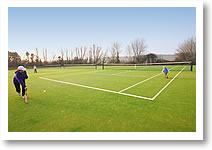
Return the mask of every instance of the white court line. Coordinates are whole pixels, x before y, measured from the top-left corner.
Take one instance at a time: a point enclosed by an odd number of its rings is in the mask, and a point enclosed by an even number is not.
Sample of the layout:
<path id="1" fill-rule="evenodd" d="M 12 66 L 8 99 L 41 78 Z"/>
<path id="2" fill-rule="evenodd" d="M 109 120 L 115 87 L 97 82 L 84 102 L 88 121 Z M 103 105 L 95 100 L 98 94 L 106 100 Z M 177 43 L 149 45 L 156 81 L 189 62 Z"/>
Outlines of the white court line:
<path id="1" fill-rule="evenodd" d="M 147 81 L 155 77 L 161 75 L 159 74 L 163 74 L 161 73 L 158 74 L 153 76 L 142 81 L 135 84 L 124 89 L 118 92 L 122 92 L 131 88 L 137 85 Z"/>
<path id="2" fill-rule="evenodd" d="M 117 94 L 129 96 L 143 99 L 152 100 L 152 98 L 145 97 L 141 96 L 134 95 L 132 94 L 122 93 L 114 91 L 103 89 L 89 86 L 77 84 L 76 83 L 66 82 L 52 79 L 41 77 L 38 78 L 42 79 L 47 80 L 60 83 L 66 84 L 73 85 L 86 88 L 97 90 L 102 91 L 113 93 L 116 93 Z"/>
<path id="3" fill-rule="evenodd" d="M 157 93 L 152 99 L 153 100 L 167 87 L 180 73 L 184 70 L 186 66 L 181 70 L 181 71 L 176 74 L 174 78 L 170 81 Z"/>
<path id="4" fill-rule="evenodd" d="M 118 92 L 122 92 L 131 88 L 137 85 L 147 81 L 151 79 L 160 75 L 161 74 L 163 73 L 160 73 L 147 79 L 137 83 L 131 86 L 124 89 Z M 176 67 L 177 66 L 170 68 L 172 69 Z"/>
<path id="5" fill-rule="evenodd" d="M 167 87 L 179 74 L 183 71 L 186 66 L 179 72 L 178 73 L 165 87 L 164 87 L 152 98 L 151 98 L 140 96 L 135 95 L 131 94 L 123 93 L 109 90 L 98 88 L 93 87 L 89 86 L 82 85 L 74 83 L 61 81 L 47 78 L 41 77 L 38 78 L 42 79 L 47 80 L 60 83 L 73 85 L 86 88 L 93 89 L 97 90 L 102 91 L 113 93 L 120 94 L 120 95 L 124 95 L 138 98 L 149 100 L 153 100 Z M 159 75 L 162 74 L 161 72 L 160 74 L 158 74 L 145 80 L 138 83 L 136 85 L 146 81 Z"/>

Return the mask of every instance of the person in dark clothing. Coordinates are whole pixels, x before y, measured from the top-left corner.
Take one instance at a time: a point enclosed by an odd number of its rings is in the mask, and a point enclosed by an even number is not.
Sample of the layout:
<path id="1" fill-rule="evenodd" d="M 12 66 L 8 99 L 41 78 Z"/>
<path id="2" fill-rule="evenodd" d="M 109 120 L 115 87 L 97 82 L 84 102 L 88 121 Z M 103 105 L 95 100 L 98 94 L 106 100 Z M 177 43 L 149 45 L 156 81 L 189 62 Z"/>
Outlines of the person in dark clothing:
<path id="1" fill-rule="evenodd" d="M 25 90 L 27 89 L 26 85 L 25 80 L 29 78 L 28 77 L 26 70 L 23 66 L 19 66 L 16 71 L 13 79 L 13 82 L 16 89 L 16 91 L 20 97 L 22 94 L 23 99 L 25 99 Z M 21 91 L 20 84 L 22 87 L 22 93 L 21 95 Z"/>

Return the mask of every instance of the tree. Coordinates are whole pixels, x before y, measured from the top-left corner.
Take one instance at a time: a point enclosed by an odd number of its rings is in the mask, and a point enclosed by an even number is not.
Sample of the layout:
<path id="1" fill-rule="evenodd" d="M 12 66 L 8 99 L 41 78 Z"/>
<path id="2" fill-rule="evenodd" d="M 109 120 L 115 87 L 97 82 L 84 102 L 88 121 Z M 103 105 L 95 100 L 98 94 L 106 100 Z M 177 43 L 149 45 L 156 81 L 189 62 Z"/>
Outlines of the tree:
<path id="1" fill-rule="evenodd" d="M 11 67 L 9 66 L 13 67 L 11 66 L 16 66 L 20 64 L 21 63 L 21 59 L 20 55 L 16 52 L 12 52 L 8 51 L 8 66 Z"/>
<path id="2" fill-rule="evenodd" d="M 28 63 L 29 63 L 29 59 L 30 53 L 27 51 L 25 54 L 27 58 Z"/>
<path id="3" fill-rule="evenodd" d="M 135 63 L 139 63 L 144 61 L 144 53 L 147 47 L 147 45 L 146 45 L 144 40 L 142 39 L 139 39 L 132 41 L 128 47 L 128 54 L 129 52 L 130 51 L 131 51 L 130 53 L 134 54 L 133 55 L 133 60 Z"/>
<path id="4" fill-rule="evenodd" d="M 119 55 L 120 53 L 120 44 L 118 42 L 114 42 L 111 49 L 111 62 L 114 63 L 120 63 Z"/>
<path id="5" fill-rule="evenodd" d="M 89 49 L 88 59 L 88 63 L 92 64 L 93 62 L 93 61 L 92 48 Z"/>
<path id="6" fill-rule="evenodd" d="M 66 62 L 70 61 L 69 60 L 69 52 L 67 48 L 66 49 Z"/>
<path id="7" fill-rule="evenodd" d="M 34 55 L 35 54 L 31 53 L 31 57 L 30 57 L 32 65 L 34 62 Z"/>
<path id="8" fill-rule="evenodd" d="M 133 60 L 132 54 L 132 50 L 130 45 L 128 45 L 127 48 L 127 53 L 128 63 L 135 63 Z"/>
<path id="9" fill-rule="evenodd" d="M 39 63 L 39 59 L 38 50 L 36 47 L 36 52 L 35 61 L 37 65 Z"/>
<path id="10" fill-rule="evenodd" d="M 57 59 L 56 61 L 56 54 L 54 53 L 52 53 L 52 58 L 51 59 L 52 63 L 56 63 Z"/>
<path id="11" fill-rule="evenodd" d="M 102 47 L 98 46 L 94 44 L 93 45 L 91 49 L 92 49 L 93 61 L 93 63 L 96 64 L 101 63 L 100 60 L 101 62 L 101 58 L 103 54 Z"/>
<path id="12" fill-rule="evenodd" d="M 76 56 L 75 55 L 74 62 L 76 63 L 80 63 L 78 64 L 85 63 L 86 62 L 87 64 L 86 54 L 87 52 L 87 48 L 85 47 L 81 47 L 79 48 L 75 48 L 75 52 Z"/>
<path id="13" fill-rule="evenodd" d="M 116 54 L 116 50 L 112 47 L 111 52 L 111 63 L 115 63 Z"/>
<path id="14" fill-rule="evenodd" d="M 106 63 L 106 61 L 108 50 L 105 50 L 103 53 L 101 62 L 102 64 Z"/>
<path id="15" fill-rule="evenodd" d="M 43 49 L 43 55 L 44 63 L 47 63 L 47 49 Z"/>
<path id="16" fill-rule="evenodd" d="M 73 58 L 74 56 L 72 48 L 70 51 L 70 60 L 73 64 Z"/>
<path id="17" fill-rule="evenodd" d="M 84 60 L 85 59 L 86 51 L 87 53 L 87 48 L 85 47 L 83 48 L 82 46 L 80 49 L 80 60 Z"/>
<path id="18" fill-rule="evenodd" d="M 62 58 L 61 56 L 58 56 L 58 60 L 59 62 L 63 59 Z"/>
<path id="19" fill-rule="evenodd" d="M 176 57 L 176 61 L 193 61 L 191 62 L 196 63 L 196 38 L 190 37 L 192 38 L 190 38 L 179 45 L 179 46 L 176 50 L 176 54 L 175 52 Z"/>
<path id="20" fill-rule="evenodd" d="M 150 53 L 146 55 L 146 61 L 149 63 L 153 63 L 157 61 L 157 55 L 153 54 L 154 53 Z"/>

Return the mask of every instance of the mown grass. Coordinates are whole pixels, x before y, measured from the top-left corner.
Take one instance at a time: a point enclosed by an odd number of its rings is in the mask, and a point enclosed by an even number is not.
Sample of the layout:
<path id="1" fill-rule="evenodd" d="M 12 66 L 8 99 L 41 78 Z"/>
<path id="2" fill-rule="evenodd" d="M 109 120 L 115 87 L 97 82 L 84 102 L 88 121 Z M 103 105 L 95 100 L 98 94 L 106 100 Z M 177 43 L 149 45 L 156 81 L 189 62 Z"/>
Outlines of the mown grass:
<path id="1" fill-rule="evenodd" d="M 27 81 L 29 104 L 25 105 L 22 98 L 18 96 L 13 85 L 12 80 L 14 74 L 13 71 L 9 71 L 8 81 L 9 85 L 8 90 L 9 94 L 8 103 L 8 128 L 9 132 L 196 132 L 196 72 L 184 71 L 153 101 L 147 100 L 91 89 L 44 80 L 38 77 L 46 77 L 52 79 L 76 83 L 84 85 L 106 89 L 115 91 L 119 91 L 134 84 L 157 74 L 162 71 L 147 69 L 146 71 L 136 70 L 127 70 L 111 69 L 99 70 L 84 68 L 85 69 L 75 68 L 67 68 L 63 69 L 57 68 L 38 68 L 38 73 L 34 74 L 32 69 L 28 69 L 29 78 Z M 172 79 L 179 71 L 177 70 L 169 73 L 169 79 L 165 79 L 162 74 L 150 80 L 123 92 L 136 95 L 152 97 Z"/>

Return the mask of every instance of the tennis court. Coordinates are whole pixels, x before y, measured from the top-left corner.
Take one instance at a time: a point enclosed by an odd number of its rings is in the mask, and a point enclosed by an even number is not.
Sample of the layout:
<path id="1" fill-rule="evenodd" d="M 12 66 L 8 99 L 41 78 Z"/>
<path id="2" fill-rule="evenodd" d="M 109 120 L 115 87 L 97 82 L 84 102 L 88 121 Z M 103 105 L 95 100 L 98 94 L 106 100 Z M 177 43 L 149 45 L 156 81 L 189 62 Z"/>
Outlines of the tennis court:
<path id="1" fill-rule="evenodd" d="M 160 72 L 156 71 L 153 71 L 157 68 L 152 68 L 154 69 L 152 72 L 148 71 L 139 71 L 143 69 L 141 69 L 126 71 L 121 70 L 117 71 L 117 68 L 113 68 L 116 70 L 115 73 L 111 67 L 109 70 L 106 69 L 102 71 L 97 70 L 95 71 L 86 71 L 80 72 L 76 71 L 72 71 L 65 73 L 54 74 L 50 74 L 39 77 L 41 79 L 63 84 L 68 84 L 74 86 L 107 92 L 129 96 L 140 98 L 142 99 L 153 100 L 179 75 L 186 67 L 187 66 L 170 66 L 170 71 L 171 69 L 176 67 L 181 69 L 179 72 L 175 71 L 171 72 L 169 78 L 172 80 L 161 79 L 162 75 L 161 70 Z M 149 85 L 155 85 L 154 89 L 151 90 L 151 86 Z M 68 69 L 70 68 L 65 68 Z M 60 79 L 62 78 L 63 80 Z"/>
<path id="2" fill-rule="evenodd" d="M 94 132 L 119 132 L 126 131 L 138 132 L 185 131 L 195 131 L 196 125 L 195 121 L 196 115 L 196 90 L 196 78 L 195 65 L 193 71 L 190 71 L 190 66 L 182 65 L 169 65 L 166 67 L 170 70 L 168 79 L 164 78 L 162 71 L 162 66 L 104 66 L 104 70 L 101 66 L 76 66 L 61 68 L 57 67 L 47 68 L 42 68 L 38 69 L 38 73 L 33 73 L 33 69 L 28 69 L 29 79 L 27 80 L 29 104 L 25 105 L 19 96 L 18 97 L 12 84 L 13 71 L 8 71 L 9 77 L 9 131 L 47 131 Z M 25 127 L 24 123 L 30 125 Z M 20 119 L 21 115 L 24 119 Z M 29 110 L 30 114 L 27 113 Z"/>

